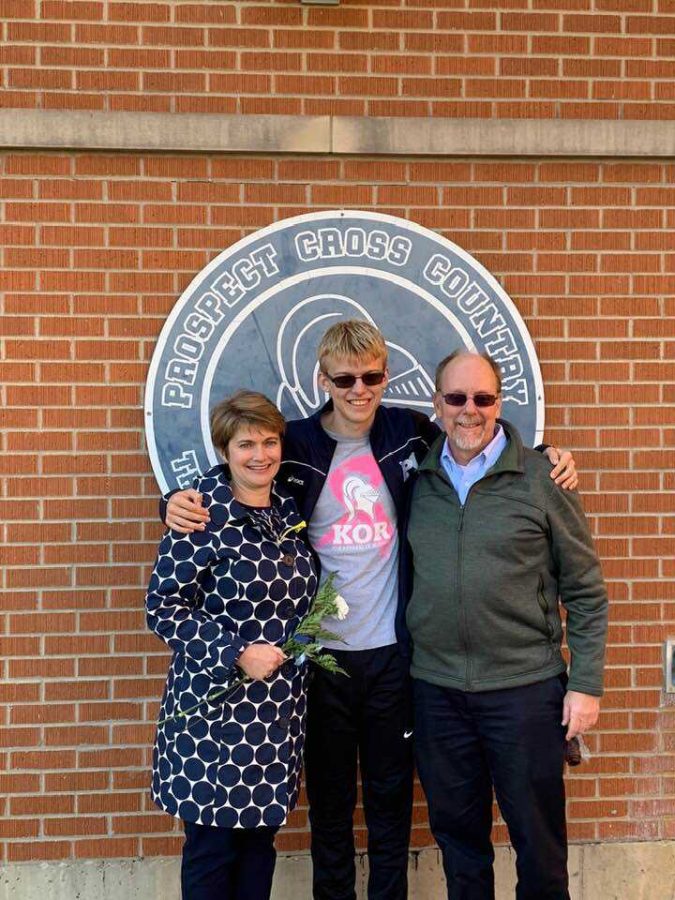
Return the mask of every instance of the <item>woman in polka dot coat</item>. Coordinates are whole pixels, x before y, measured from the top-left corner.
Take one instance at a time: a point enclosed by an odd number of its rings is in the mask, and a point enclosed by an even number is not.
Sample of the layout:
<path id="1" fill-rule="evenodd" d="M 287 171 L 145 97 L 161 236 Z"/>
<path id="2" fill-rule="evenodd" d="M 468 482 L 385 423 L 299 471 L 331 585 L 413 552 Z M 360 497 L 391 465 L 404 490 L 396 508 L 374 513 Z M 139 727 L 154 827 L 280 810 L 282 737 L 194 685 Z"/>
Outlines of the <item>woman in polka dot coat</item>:
<path id="1" fill-rule="evenodd" d="M 174 650 L 161 707 L 153 758 L 152 798 L 163 810 L 182 819 L 186 834 L 181 873 L 183 900 L 264 900 L 269 897 L 275 860 L 273 837 L 297 802 L 304 737 L 306 670 L 285 658 L 281 648 L 307 612 L 318 583 L 311 551 L 298 535 L 302 522 L 293 498 L 275 489 L 272 481 L 279 468 L 284 420 L 274 405 L 261 394 L 243 390 L 215 408 L 211 416 L 212 440 L 229 465 L 212 468 L 196 484 L 211 515 L 208 526 L 189 535 L 168 531 L 161 543 L 146 598 L 147 625 Z M 250 679 L 223 697 L 200 703 L 205 697 L 243 677 Z"/>

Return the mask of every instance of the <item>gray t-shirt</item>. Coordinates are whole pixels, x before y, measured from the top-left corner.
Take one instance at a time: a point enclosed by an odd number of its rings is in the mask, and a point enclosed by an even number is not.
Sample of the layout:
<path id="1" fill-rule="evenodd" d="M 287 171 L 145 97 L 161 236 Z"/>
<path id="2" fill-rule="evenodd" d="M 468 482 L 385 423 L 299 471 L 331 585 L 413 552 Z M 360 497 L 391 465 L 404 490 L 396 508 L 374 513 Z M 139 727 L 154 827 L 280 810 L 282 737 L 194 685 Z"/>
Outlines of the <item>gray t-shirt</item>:
<path id="1" fill-rule="evenodd" d="M 332 649 L 356 650 L 371 649 L 390 645 L 396 642 L 395 628 L 398 582 L 397 566 L 399 543 L 395 506 L 371 450 L 368 435 L 349 439 L 326 430 L 337 445 L 328 476 L 309 523 L 309 537 L 320 558 L 323 582 L 330 572 L 336 573 L 335 586 L 349 605 L 349 614 L 342 622 L 332 618 L 325 620 L 325 627 L 342 637 L 346 643 L 326 641 L 325 646 Z"/>

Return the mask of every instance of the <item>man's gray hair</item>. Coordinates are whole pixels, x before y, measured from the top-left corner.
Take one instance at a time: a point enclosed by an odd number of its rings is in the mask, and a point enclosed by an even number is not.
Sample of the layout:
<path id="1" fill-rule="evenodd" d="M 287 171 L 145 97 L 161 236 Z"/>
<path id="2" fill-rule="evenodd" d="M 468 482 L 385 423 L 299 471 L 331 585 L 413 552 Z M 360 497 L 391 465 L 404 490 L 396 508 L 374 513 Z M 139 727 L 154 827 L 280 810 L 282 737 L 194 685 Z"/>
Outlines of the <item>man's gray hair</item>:
<path id="1" fill-rule="evenodd" d="M 442 376 L 445 369 L 451 362 L 460 357 L 465 356 L 475 356 L 484 359 L 490 366 L 495 376 L 497 388 L 497 394 L 501 394 L 502 384 L 501 370 L 497 362 L 486 352 L 482 352 L 470 351 L 464 348 L 458 348 L 450 354 L 440 361 L 436 369 L 435 376 L 435 387 L 437 391 L 441 391 L 441 386 Z"/>

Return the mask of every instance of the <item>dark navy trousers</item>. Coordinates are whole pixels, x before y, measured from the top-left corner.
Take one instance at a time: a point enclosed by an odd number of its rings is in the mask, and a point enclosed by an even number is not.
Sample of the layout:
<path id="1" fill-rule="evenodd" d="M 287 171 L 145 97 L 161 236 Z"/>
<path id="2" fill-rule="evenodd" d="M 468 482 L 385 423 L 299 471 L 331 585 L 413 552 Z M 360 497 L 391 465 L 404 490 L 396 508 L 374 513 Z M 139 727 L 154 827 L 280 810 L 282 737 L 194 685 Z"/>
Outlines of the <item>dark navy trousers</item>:
<path id="1" fill-rule="evenodd" d="M 419 776 L 427 798 L 431 830 L 442 853 L 449 900 L 494 900 L 493 849 L 491 841 L 493 788 L 517 856 L 517 900 L 568 900 L 567 848 L 563 775 L 565 730 L 561 725 L 565 675 L 529 685 L 494 691 L 469 693 L 415 679 L 413 691 L 415 714 L 415 755 Z"/>
<path id="2" fill-rule="evenodd" d="M 353 830 L 353 816 L 357 798 L 357 775 L 360 767 L 364 810 L 368 834 L 369 877 L 368 900 L 404 900 L 407 896 L 407 870 L 412 808 L 413 765 L 409 667 L 396 645 L 376 649 L 359 651 L 330 650 L 350 677 L 316 669 L 309 686 L 305 773 L 312 831 L 313 893 L 315 900 L 355 900 L 355 850 Z"/>
<path id="3" fill-rule="evenodd" d="M 274 837 L 278 828 L 266 827 L 246 829 L 223 828 L 183 822 L 186 837 L 183 849 L 181 873 L 182 900 L 269 900 L 271 891 L 276 857 Z"/>

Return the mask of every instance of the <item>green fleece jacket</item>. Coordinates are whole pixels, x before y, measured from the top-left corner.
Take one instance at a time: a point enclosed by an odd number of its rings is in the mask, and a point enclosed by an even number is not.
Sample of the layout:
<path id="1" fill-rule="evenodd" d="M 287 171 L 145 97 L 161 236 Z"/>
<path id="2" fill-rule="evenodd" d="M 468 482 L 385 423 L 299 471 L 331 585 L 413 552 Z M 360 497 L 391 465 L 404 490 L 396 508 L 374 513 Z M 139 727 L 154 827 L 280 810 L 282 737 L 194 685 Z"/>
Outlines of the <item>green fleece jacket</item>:
<path id="1" fill-rule="evenodd" d="M 406 618 L 413 645 L 412 676 L 436 684 L 473 692 L 507 688 L 541 681 L 567 669 L 560 649 L 562 634 L 559 599 L 567 611 L 567 639 L 572 657 L 568 689 L 601 696 L 607 624 L 607 597 L 600 567 L 578 494 L 560 489 L 550 477 L 550 464 L 540 453 L 524 448 L 517 430 L 501 419 L 509 442 L 494 466 L 471 488 L 463 508 L 440 463 L 445 434 L 434 443 L 419 470 L 412 498 L 408 535 L 413 558 L 413 587 Z"/>

